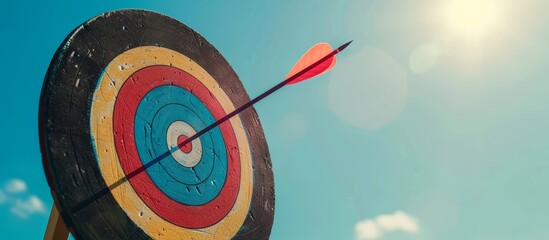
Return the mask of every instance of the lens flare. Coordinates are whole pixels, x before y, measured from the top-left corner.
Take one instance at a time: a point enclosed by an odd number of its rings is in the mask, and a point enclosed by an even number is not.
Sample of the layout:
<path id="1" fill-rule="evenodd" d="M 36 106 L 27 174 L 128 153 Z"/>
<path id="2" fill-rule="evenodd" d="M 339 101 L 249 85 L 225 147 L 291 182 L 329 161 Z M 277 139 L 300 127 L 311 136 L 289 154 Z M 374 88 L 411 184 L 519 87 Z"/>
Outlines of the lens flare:
<path id="1" fill-rule="evenodd" d="M 447 33 L 453 36 L 462 38 L 464 40 L 469 40 L 478 41 L 483 39 L 493 33 L 497 31 L 502 27 L 504 12 L 504 1 L 492 0 L 452 0 L 447 3 L 441 13 L 445 24 L 444 26 Z"/>

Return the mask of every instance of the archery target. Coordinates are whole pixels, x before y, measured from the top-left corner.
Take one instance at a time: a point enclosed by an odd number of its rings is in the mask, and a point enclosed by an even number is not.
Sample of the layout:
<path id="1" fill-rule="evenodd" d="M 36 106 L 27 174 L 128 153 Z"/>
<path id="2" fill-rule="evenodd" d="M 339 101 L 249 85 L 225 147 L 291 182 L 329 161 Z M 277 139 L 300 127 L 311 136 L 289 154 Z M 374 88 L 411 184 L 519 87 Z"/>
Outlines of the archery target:
<path id="1" fill-rule="evenodd" d="M 218 51 L 196 32 L 175 20 L 159 14 L 140 10 L 125 10 L 107 13 L 90 20 L 73 32 L 57 52 L 48 72 L 42 92 L 40 113 L 41 143 L 46 174 L 64 219 L 77 238 L 186 239 L 257 239 L 268 238 L 272 224 L 274 208 L 274 191 L 271 166 L 266 143 L 257 115 L 253 109 L 247 110 L 183 146 L 178 144 L 250 100 L 237 76 Z"/>

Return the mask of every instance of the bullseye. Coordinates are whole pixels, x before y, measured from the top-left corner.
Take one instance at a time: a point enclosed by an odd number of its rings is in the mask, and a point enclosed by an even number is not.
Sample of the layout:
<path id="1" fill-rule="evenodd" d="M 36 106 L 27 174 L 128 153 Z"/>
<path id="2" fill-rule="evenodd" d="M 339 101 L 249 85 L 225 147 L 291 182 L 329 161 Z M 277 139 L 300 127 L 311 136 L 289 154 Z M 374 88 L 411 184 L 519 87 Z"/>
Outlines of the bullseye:
<path id="1" fill-rule="evenodd" d="M 180 135 L 177 140 L 177 143 L 179 147 L 180 145 L 179 149 L 185 153 L 190 153 L 192 149 L 192 142 L 186 143 L 186 144 L 181 146 L 181 145 L 184 141 L 188 139 L 188 136 L 182 135 Z"/>

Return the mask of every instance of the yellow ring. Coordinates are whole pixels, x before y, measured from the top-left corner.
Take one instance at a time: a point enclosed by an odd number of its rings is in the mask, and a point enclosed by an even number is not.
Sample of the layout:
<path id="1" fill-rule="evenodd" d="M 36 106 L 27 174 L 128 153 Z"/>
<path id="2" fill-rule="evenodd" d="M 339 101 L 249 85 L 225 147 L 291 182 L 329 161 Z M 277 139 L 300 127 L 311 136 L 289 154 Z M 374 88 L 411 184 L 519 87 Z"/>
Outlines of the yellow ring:
<path id="1" fill-rule="evenodd" d="M 143 46 L 128 50 L 114 58 L 109 64 L 100 78 L 95 92 L 94 92 L 90 119 L 92 140 L 95 146 L 96 155 L 103 178 L 109 187 L 125 176 L 117 155 L 114 139 L 113 122 L 113 115 L 114 105 L 120 88 L 133 73 L 145 67 L 153 65 L 165 65 L 175 67 L 187 72 L 196 78 L 209 89 L 227 114 L 235 109 L 230 99 L 211 75 L 195 62 L 183 54 L 166 48 L 151 46 Z M 234 206 L 221 221 L 209 227 L 200 229 L 187 229 L 173 224 L 160 217 L 147 206 L 136 193 L 128 181 L 111 190 L 112 195 L 133 222 L 142 229 L 150 236 L 155 238 L 176 239 L 223 239 L 234 236 L 239 230 L 243 224 L 251 204 L 252 190 L 252 183 L 251 154 L 243 125 L 239 116 L 235 116 L 229 120 L 235 133 L 240 154 L 241 166 L 241 175 L 239 192 Z"/>

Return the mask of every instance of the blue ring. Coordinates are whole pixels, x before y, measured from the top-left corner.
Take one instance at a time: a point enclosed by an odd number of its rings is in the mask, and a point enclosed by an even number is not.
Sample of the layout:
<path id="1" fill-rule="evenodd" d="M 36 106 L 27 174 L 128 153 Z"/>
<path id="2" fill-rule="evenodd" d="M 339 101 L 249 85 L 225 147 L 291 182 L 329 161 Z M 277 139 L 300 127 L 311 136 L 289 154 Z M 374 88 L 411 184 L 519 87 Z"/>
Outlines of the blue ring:
<path id="1" fill-rule="evenodd" d="M 168 127 L 175 121 L 183 121 L 189 124 L 197 131 L 203 129 L 208 125 L 214 122 L 214 118 L 205 105 L 192 93 L 178 86 L 164 85 L 153 89 L 144 96 L 137 109 L 135 120 L 135 141 L 141 162 L 144 165 L 169 150 L 166 139 Z M 154 183 L 161 191 L 173 200 L 186 205 L 197 206 L 208 203 L 218 195 L 224 185 L 227 173 L 227 156 L 223 139 L 220 129 L 216 128 L 200 137 L 202 148 L 202 156 L 198 164 L 190 169 L 178 163 L 171 154 L 146 170 Z"/>

